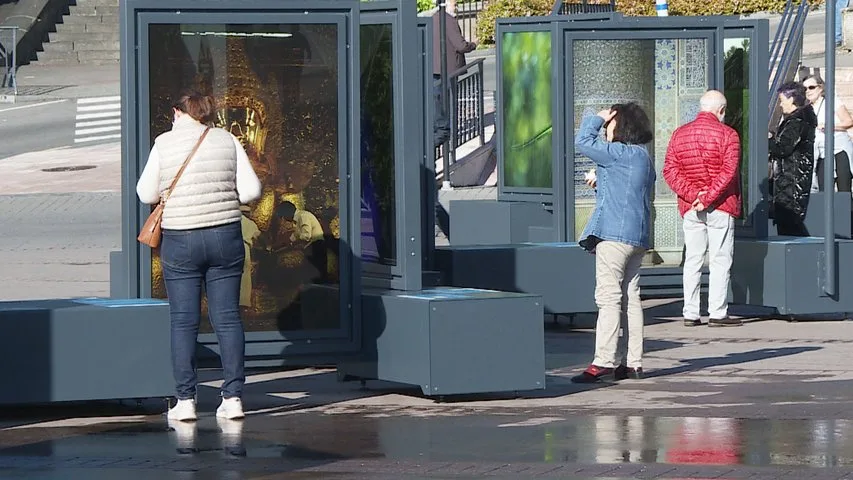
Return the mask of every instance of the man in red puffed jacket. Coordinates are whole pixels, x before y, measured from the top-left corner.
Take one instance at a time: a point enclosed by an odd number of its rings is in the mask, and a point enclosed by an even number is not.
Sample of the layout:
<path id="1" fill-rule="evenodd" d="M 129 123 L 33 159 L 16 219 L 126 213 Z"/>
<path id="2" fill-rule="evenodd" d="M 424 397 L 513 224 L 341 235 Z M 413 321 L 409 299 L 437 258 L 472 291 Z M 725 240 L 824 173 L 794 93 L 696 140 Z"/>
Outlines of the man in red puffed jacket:
<path id="1" fill-rule="evenodd" d="M 683 217 L 685 256 L 683 271 L 684 305 L 683 309 L 684 325 L 689 326 L 701 325 L 699 304 L 701 271 L 706 253 L 709 253 L 709 326 L 737 326 L 742 324 L 741 320 L 728 318 L 727 292 L 729 288 L 734 242 L 734 219 L 741 216 L 741 202 L 739 177 L 740 143 L 737 132 L 723 123 L 727 104 L 725 96 L 720 91 L 710 90 L 700 99 L 700 112 L 695 120 L 680 127 L 673 133 L 667 150 L 663 172 L 665 180 L 678 197 L 679 212 Z"/>

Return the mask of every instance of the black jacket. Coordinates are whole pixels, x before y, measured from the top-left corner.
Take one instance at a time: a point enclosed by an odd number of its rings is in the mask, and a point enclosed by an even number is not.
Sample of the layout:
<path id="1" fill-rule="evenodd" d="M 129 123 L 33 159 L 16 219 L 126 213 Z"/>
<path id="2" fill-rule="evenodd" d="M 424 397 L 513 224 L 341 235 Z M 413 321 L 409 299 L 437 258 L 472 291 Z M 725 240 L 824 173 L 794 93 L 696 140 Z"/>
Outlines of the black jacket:
<path id="1" fill-rule="evenodd" d="M 785 210 L 785 216 L 791 215 L 802 220 L 805 216 L 811 188 L 814 163 L 814 141 L 817 118 L 812 107 L 807 105 L 784 117 L 775 135 L 769 139 L 769 154 L 771 163 L 774 167 L 773 190 L 773 209 L 779 218 L 780 210 Z"/>

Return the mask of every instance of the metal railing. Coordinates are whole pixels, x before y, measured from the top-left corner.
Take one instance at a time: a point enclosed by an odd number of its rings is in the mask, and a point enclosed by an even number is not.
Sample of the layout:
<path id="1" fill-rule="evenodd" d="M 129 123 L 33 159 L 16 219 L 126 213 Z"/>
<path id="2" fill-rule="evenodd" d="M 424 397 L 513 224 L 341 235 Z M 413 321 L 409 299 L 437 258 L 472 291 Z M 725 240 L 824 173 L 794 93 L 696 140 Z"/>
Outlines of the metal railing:
<path id="1" fill-rule="evenodd" d="M 607 13 L 616 11 L 616 4 L 615 0 L 611 0 L 602 2 L 590 2 L 587 0 L 583 0 L 579 2 L 567 2 L 563 0 L 556 0 L 552 11 L 552 15 L 566 15 L 592 13 Z"/>
<path id="2" fill-rule="evenodd" d="M 479 137 L 481 147 L 484 143 L 485 130 L 484 119 L 484 58 L 479 58 L 450 74 L 451 83 L 450 94 L 450 118 L 456 120 L 451 122 L 451 138 L 455 140 L 454 146 L 458 147 L 474 139 Z"/>
<path id="3" fill-rule="evenodd" d="M 17 61 L 16 53 L 18 37 L 18 26 L 0 26 L 0 65 L 3 69 L 2 83 L 0 81 L 0 88 L 7 89 L 11 89 L 13 94 L 17 95 L 17 83 L 16 79 Z"/>
<path id="4" fill-rule="evenodd" d="M 795 5 L 792 0 L 788 0 L 770 49 L 769 69 L 773 73 L 769 90 L 769 129 L 774 130 L 780 119 L 781 112 L 777 112 L 778 98 L 776 91 L 783 83 L 794 79 L 800 66 L 803 46 L 803 31 L 809 7 L 807 0 L 802 0 L 799 5 Z"/>
<path id="5" fill-rule="evenodd" d="M 461 30 L 463 37 L 471 41 L 477 42 L 477 18 L 479 13 L 490 3 L 489 0 L 482 0 L 478 1 L 458 2 L 456 8 L 456 17 Z"/>
<path id="6" fill-rule="evenodd" d="M 450 124 L 450 136 L 447 142 L 435 149 L 435 157 L 437 161 L 447 150 L 448 160 L 447 164 L 451 165 L 456 162 L 456 149 L 466 143 L 479 138 L 479 146 L 485 145 L 484 58 L 478 58 L 448 75 L 449 85 L 448 93 L 449 97 L 449 111 L 447 116 Z"/>

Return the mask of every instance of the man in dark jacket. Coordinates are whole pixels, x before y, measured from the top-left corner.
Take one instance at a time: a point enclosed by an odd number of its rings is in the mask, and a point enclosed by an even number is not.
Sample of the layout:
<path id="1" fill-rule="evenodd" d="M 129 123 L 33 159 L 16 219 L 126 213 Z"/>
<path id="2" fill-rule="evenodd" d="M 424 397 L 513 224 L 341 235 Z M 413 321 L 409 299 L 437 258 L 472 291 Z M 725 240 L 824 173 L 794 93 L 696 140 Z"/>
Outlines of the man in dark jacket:
<path id="1" fill-rule="evenodd" d="M 466 65 L 465 54 L 473 51 L 476 47 L 476 43 L 467 41 L 463 35 L 456 16 L 456 0 L 446 0 L 445 16 L 446 20 L 446 65 L 448 76 L 456 70 Z M 440 25 L 440 8 L 433 16 L 433 72 L 435 76 L 440 76 L 441 72 L 441 67 L 440 44 L 441 40 Z"/>
<path id="2" fill-rule="evenodd" d="M 700 112 L 695 120 L 680 127 L 673 133 L 666 154 L 663 176 L 678 198 L 679 211 L 683 218 L 685 257 L 683 273 L 684 302 L 683 313 L 685 326 L 701 325 L 699 305 L 701 271 L 706 253 L 709 253 L 709 326 L 740 326 L 742 321 L 728 318 L 727 302 L 734 243 L 734 219 L 741 216 L 741 201 L 739 176 L 740 144 L 737 132 L 723 123 L 727 103 L 724 95 L 718 91 L 712 90 L 705 93 L 700 101 Z"/>
<path id="3" fill-rule="evenodd" d="M 441 84 L 441 31 L 440 26 L 441 18 L 441 9 L 437 9 L 432 17 L 433 25 L 433 80 L 435 109 L 434 130 L 434 142 L 435 146 L 441 145 L 447 141 L 450 135 L 450 123 L 449 112 L 446 112 L 442 99 Z M 456 16 L 456 0 L 446 0 L 444 14 L 446 22 L 445 29 L 446 53 L 445 59 L 447 76 L 466 65 L 465 53 L 473 51 L 476 47 L 476 43 L 466 41 L 463 35 Z"/>

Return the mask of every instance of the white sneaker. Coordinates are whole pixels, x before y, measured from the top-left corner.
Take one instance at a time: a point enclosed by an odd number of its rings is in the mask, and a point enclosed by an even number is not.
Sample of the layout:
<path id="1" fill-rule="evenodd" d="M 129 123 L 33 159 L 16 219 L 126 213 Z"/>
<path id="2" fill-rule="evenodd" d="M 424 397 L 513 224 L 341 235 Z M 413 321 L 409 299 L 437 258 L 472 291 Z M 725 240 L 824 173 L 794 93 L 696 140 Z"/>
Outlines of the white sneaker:
<path id="1" fill-rule="evenodd" d="M 197 420 L 195 399 L 186 399 L 184 400 L 178 400 L 175 406 L 169 409 L 167 416 L 168 420 L 181 421 L 193 421 Z"/>
<path id="2" fill-rule="evenodd" d="M 231 398 L 223 398 L 221 403 L 217 410 L 216 415 L 219 418 L 232 419 L 241 419 L 245 416 L 243 411 L 241 399 L 236 397 Z"/>
<path id="3" fill-rule="evenodd" d="M 195 446 L 196 441 L 197 423 L 193 422 L 180 421 L 172 419 L 168 419 L 167 422 L 169 427 L 174 430 L 175 445 L 179 453 L 191 453 L 197 450 Z"/>

